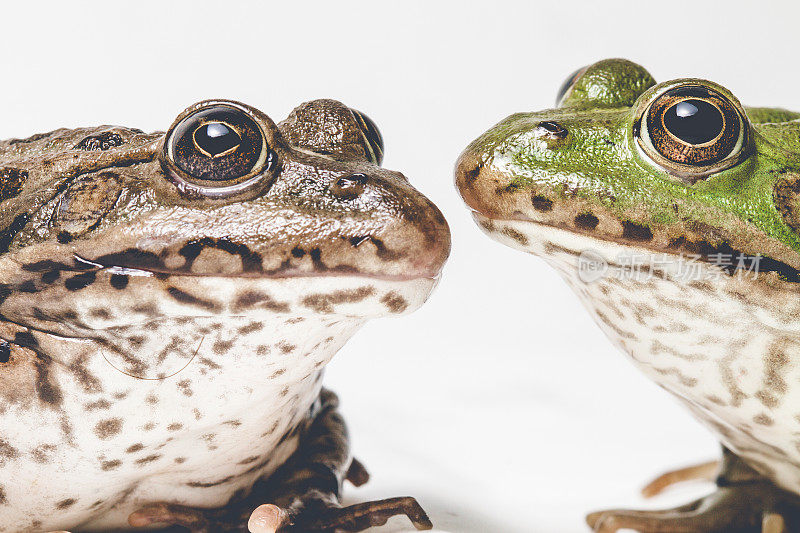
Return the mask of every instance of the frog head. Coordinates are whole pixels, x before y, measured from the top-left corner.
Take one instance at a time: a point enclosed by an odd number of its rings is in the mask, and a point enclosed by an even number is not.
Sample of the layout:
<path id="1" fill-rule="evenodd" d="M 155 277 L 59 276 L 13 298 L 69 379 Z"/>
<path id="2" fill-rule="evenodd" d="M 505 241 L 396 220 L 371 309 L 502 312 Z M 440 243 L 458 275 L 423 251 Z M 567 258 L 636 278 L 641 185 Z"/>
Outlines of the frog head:
<path id="1" fill-rule="evenodd" d="M 576 71 L 561 87 L 555 109 L 511 115 L 469 144 L 456 165 L 456 182 L 463 198 L 483 227 L 492 234 L 497 227 L 497 220 L 527 221 L 608 242 L 659 252 L 699 255 L 704 258 L 724 253 L 761 257 L 761 267 L 786 280 L 797 281 L 800 264 L 800 230 L 797 193 L 800 188 L 800 114 L 779 109 L 743 107 L 729 90 L 716 83 L 701 79 L 679 79 L 657 84 L 645 68 L 624 59 L 607 59 Z M 525 235 L 504 235 L 525 249 Z"/>
<path id="2" fill-rule="evenodd" d="M 0 309 L 4 317 L 33 328 L 83 338 L 93 332 L 200 316 L 224 317 L 272 314 L 280 318 L 314 315 L 364 318 L 410 311 L 422 303 L 435 285 L 450 247 L 449 229 L 440 211 L 399 173 L 382 168 L 383 140 L 375 124 L 364 114 L 334 100 L 319 100 L 300 105 L 279 125 L 254 107 L 228 100 L 209 100 L 193 105 L 180 114 L 166 133 L 146 134 L 136 129 L 106 126 L 57 131 L 25 139 L 0 142 L 0 165 L 2 169 L 0 255 Z"/>

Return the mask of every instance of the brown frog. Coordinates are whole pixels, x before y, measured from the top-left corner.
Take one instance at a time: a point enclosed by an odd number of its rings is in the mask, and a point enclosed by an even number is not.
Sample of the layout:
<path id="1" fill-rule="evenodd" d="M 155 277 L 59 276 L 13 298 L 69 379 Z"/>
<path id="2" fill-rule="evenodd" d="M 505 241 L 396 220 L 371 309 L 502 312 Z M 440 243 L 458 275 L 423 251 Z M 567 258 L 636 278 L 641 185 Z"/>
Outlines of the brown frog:
<path id="1" fill-rule="evenodd" d="M 432 525 L 415 499 L 403 497 L 342 507 L 338 499 L 345 478 L 359 485 L 369 478 L 362 466 L 351 458 L 346 429 L 333 394 L 321 388 L 324 365 L 368 318 L 408 313 L 423 303 L 435 285 L 450 248 L 449 229 L 440 211 L 399 173 L 382 169 L 383 141 L 377 128 L 365 115 L 331 99 L 301 104 L 278 126 L 259 110 L 234 101 L 216 100 L 197 103 L 179 115 L 165 135 L 121 127 L 69 128 L 0 143 L 0 455 L 0 531 L 103 531 L 179 525 L 194 531 L 270 531 L 360 530 L 405 513 L 419 530 Z"/>

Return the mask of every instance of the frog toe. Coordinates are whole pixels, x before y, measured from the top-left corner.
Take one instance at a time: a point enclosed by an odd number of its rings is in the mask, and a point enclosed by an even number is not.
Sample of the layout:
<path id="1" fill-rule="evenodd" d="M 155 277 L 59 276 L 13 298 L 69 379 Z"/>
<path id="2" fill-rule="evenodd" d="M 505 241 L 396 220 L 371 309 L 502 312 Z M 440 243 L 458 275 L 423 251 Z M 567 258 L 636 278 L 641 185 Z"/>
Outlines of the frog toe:
<path id="1" fill-rule="evenodd" d="M 586 519 L 589 526 L 597 533 L 612 533 L 622 529 L 632 529 L 642 533 L 783 533 L 796 530 L 800 524 L 800 499 L 762 481 L 732 486 L 721 487 L 714 493 L 683 506 L 671 509 L 642 511 L 621 509 L 595 512 L 588 515 Z"/>
<path id="2" fill-rule="evenodd" d="M 155 525 L 181 526 L 187 529 L 192 533 L 207 533 L 225 531 L 232 531 L 228 525 L 230 522 L 221 520 L 220 511 L 213 509 L 198 509 L 170 503 L 157 503 L 146 505 L 128 516 L 128 524 L 135 528 L 150 528 Z"/>
<path id="3" fill-rule="evenodd" d="M 331 505 L 320 500 L 305 502 L 300 509 L 294 511 L 291 521 L 286 527 L 279 530 L 280 533 L 320 532 L 339 531 L 358 532 L 372 527 L 384 525 L 392 517 L 405 515 L 411 522 L 417 530 L 427 530 L 432 529 L 433 525 L 427 514 L 414 497 L 396 497 L 387 499 L 360 503 L 344 507 L 336 505 Z M 260 530 L 252 533 L 262 533 Z"/>

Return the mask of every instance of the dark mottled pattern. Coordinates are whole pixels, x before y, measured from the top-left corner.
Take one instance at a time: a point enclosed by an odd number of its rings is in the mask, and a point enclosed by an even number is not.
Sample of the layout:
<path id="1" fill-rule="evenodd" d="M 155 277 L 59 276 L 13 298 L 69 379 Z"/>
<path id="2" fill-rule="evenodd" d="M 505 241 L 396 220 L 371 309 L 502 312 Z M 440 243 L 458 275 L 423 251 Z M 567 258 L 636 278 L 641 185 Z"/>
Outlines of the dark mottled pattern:
<path id="1" fill-rule="evenodd" d="M 375 290 L 374 287 L 369 286 L 355 289 L 340 290 L 325 294 L 315 294 L 309 295 L 303 298 L 302 302 L 304 306 L 320 313 L 332 313 L 334 310 L 334 305 L 345 303 L 354 303 L 359 302 L 374 294 Z"/>
<path id="2" fill-rule="evenodd" d="M 111 132 L 103 132 L 98 134 L 85 137 L 79 143 L 75 145 L 74 149 L 87 151 L 106 150 L 123 145 L 125 141 L 122 136 L 117 133 Z"/>
<path id="3" fill-rule="evenodd" d="M 107 440 L 117 435 L 121 432 L 123 425 L 123 420 L 120 418 L 111 418 L 98 422 L 94 429 L 95 434 L 102 440 Z"/>
<path id="4" fill-rule="evenodd" d="M 22 186 L 28 178 L 28 173 L 26 170 L 9 167 L 0 168 L 0 201 L 4 201 L 17 196 L 22 190 Z"/>

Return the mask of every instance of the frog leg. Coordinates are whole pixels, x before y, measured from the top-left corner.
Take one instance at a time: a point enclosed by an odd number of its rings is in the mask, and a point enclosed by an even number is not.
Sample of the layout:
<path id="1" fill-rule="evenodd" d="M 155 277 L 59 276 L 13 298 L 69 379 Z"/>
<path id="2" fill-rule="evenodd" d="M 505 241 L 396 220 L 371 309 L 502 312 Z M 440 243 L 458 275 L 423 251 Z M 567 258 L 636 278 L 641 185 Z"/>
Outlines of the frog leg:
<path id="1" fill-rule="evenodd" d="M 671 509 L 650 511 L 610 510 L 595 512 L 587 515 L 587 523 L 597 533 L 612 533 L 622 529 L 633 529 L 642 533 L 783 533 L 800 529 L 800 496 L 781 489 L 752 469 L 727 449 L 723 449 L 722 469 L 716 481 L 718 488 L 714 493 L 685 505 Z"/>
<path id="2" fill-rule="evenodd" d="M 431 529 L 432 525 L 427 515 L 413 497 L 402 497 L 355 504 L 343 508 L 339 501 L 343 481 L 347 479 L 357 486 L 367 483 L 369 475 L 361 463 L 350 457 L 347 430 L 343 419 L 337 410 L 338 400 L 332 392 L 323 390 L 320 396 L 321 407 L 299 446 L 291 458 L 270 477 L 257 483 L 249 496 L 240 502 L 232 503 L 221 509 L 198 509 L 167 503 L 150 505 L 133 513 L 129 518 L 130 525 L 137 527 L 150 527 L 155 524 L 179 525 L 188 528 L 192 533 L 248 531 L 252 533 L 284 533 L 348 531 L 355 532 L 386 523 L 389 518 L 398 515 L 406 515 L 417 529 Z"/>
<path id="3" fill-rule="evenodd" d="M 675 484 L 693 480 L 714 481 L 721 468 L 721 461 L 715 460 L 667 472 L 654 479 L 645 486 L 641 491 L 642 495 L 646 498 L 651 498 L 661 493 L 669 487 Z"/>

